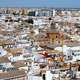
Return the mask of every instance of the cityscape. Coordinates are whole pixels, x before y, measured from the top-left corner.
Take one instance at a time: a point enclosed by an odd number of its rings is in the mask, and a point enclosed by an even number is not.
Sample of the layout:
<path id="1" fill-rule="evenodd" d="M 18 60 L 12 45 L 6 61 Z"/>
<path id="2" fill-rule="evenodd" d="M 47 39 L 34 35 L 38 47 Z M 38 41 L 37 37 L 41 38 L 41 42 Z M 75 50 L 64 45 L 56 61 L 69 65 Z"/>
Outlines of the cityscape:
<path id="1" fill-rule="evenodd" d="M 3 7 L 1 8 L 0 9 L 0 80 L 80 80 L 80 8 L 64 8 L 36 7 L 32 8 L 26 7 Z"/>

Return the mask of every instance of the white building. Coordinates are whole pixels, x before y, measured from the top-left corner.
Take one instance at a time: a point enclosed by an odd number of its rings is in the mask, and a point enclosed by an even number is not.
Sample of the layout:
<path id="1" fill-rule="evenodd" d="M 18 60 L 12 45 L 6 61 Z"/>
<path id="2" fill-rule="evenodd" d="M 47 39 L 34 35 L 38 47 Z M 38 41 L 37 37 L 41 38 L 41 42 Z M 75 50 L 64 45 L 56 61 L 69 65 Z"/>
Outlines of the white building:
<path id="1" fill-rule="evenodd" d="M 7 51 L 3 50 L 5 49 L 0 48 L 0 57 L 1 57 L 7 54 Z"/>

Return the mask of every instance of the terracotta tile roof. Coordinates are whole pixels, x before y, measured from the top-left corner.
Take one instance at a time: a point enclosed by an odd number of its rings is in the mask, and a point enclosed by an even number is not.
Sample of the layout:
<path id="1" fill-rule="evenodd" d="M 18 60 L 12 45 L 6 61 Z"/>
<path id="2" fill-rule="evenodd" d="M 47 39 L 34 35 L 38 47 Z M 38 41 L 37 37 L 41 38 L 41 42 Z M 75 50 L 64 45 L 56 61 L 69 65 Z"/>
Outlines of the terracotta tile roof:
<path id="1" fill-rule="evenodd" d="M 11 40 L 0 40 L 0 45 L 6 45 L 15 44 L 15 42 Z"/>
<path id="2" fill-rule="evenodd" d="M 26 66 L 25 61 L 18 61 L 12 64 L 13 65 L 17 68 Z"/>
<path id="3" fill-rule="evenodd" d="M 8 58 L 6 57 L 0 57 L 0 63 L 6 63 L 10 62 Z"/>
<path id="4" fill-rule="evenodd" d="M 20 77 L 25 77 L 25 73 L 22 69 L 21 71 L 17 70 L 16 71 L 6 72 L 0 72 L 0 79 L 4 79 L 2 80 L 7 79 L 12 79 L 13 77 L 13 79 L 17 77 L 19 78 Z"/>
<path id="5" fill-rule="evenodd" d="M 13 55 L 20 54 L 22 54 L 22 50 L 24 49 L 20 48 L 16 48 L 14 49 L 8 49 L 7 51 Z"/>
<path id="6" fill-rule="evenodd" d="M 57 50 L 51 50 L 47 49 L 46 52 L 50 54 L 60 53 L 64 53 Z"/>

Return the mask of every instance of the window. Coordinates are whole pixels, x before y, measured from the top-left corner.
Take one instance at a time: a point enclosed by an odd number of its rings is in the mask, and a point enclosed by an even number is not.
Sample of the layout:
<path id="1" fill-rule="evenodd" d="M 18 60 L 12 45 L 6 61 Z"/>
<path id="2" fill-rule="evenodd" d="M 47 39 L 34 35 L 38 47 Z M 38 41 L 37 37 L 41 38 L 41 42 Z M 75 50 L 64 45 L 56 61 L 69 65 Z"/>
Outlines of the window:
<path id="1" fill-rule="evenodd" d="M 54 38 L 52 38 L 52 42 L 54 42 Z"/>
<path id="2" fill-rule="evenodd" d="M 58 36 L 55 37 L 58 38 Z"/>

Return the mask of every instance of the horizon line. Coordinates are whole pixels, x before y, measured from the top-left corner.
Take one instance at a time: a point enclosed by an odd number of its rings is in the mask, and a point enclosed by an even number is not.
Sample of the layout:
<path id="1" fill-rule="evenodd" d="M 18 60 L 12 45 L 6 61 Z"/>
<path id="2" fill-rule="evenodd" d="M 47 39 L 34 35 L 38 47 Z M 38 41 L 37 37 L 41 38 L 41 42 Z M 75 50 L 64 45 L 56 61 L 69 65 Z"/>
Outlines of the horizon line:
<path id="1" fill-rule="evenodd" d="M 60 8 L 69 9 L 80 9 L 80 7 L 46 7 L 48 6 L 40 7 L 42 6 L 38 7 L 37 6 L 35 7 L 29 7 L 31 6 L 27 7 L 28 6 L 24 7 L 18 6 L 13 6 L 1 7 L 0 5 L 0 8 L 51 8 L 55 9 L 59 8 L 62 9 Z"/>

